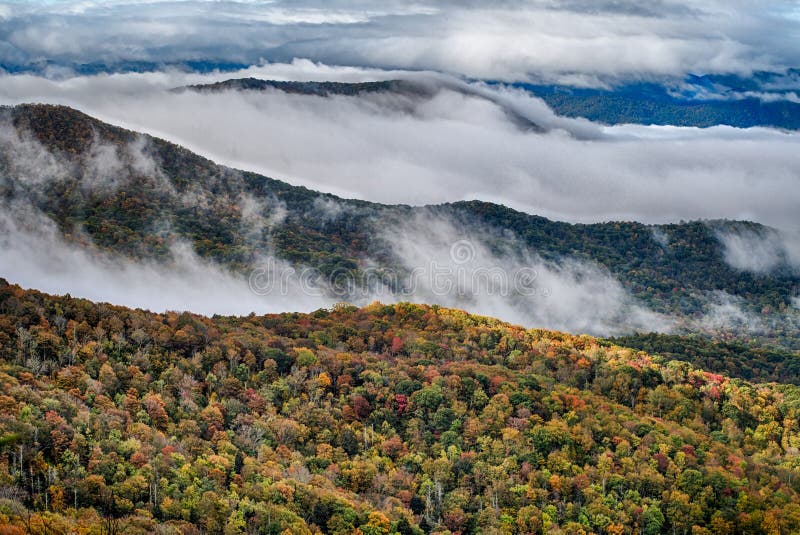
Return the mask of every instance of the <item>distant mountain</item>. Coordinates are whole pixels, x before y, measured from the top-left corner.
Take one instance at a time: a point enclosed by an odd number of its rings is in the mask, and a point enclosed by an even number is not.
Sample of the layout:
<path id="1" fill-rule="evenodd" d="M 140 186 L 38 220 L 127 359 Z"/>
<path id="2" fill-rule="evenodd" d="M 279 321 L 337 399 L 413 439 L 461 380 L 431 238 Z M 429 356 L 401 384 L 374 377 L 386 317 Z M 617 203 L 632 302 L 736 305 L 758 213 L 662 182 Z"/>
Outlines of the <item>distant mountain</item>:
<path id="1" fill-rule="evenodd" d="M 800 129 L 800 103 L 795 92 L 793 101 L 784 92 L 762 91 L 760 84 L 736 78 L 718 77 L 689 77 L 684 85 L 672 86 L 654 83 L 641 83 L 624 85 L 610 89 L 578 88 L 566 86 L 517 83 L 511 85 L 525 90 L 543 99 L 557 114 L 569 117 L 580 117 L 606 124 L 646 124 L 703 127 L 722 125 L 744 128 L 763 126 L 793 130 Z"/>
<path id="2" fill-rule="evenodd" d="M 540 269 L 570 269 L 576 262 L 599 267 L 642 304 L 657 312 L 675 316 L 685 324 L 703 320 L 711 300 L 720 299 L 712 310 L 731 312 L 742 307 L 741 321 L 781 327 L 775 331 L 784 344 L 795 345 L 795 326 L 782 323 L 786 314 L 794 314 L 794 300 L 800 290 L 800 274 L 786 261 L 763 273 L 730 265 L 720 235 L 770 239 L 775 231 L 754 223 L 713 220 L 652 226 L 634 222 L 575 224 L 553 221 L 486 202 L 473 201 L 423 207 L 393 206 L 339 198 L 258 175 L 221 166 L 169 142 L 111 126 L 65 106 L 25 105 L 0 110 L 0 196 L 6 206 L 31 206 L 53 220 L 66 240 L 88 239 L 102 249 L 131 257 L 169 261 L 171 244 L 177 239 L 190 243 L 200 256 L 246 275 L 267 252 L 296 265 L 316 267 L 325 277 L 345 272 L 362 281 L 367 269 L 379 268 L 407 274 L 415 267 L 410 249 L 427 240 L 446 254 L 452 240 L 471 239 L 488 258 L 486 268 L 514 258 L 521 265 L 530 265 L 530 253 L 541 259 Z M 571 271 L 570 285 L 579 284 L 590 276 L 586 270 Z M 403 290 L 404 278 L 381 281 L 396 291 Z M 447 227 L 448 242 L 435 235 L 439 227 Z M 397 247 L 403 236 L 410 236 L 406 249 Z M 339 86 L 328 86 L 327 92 L 345 90 Z M 627 322 L 623 311 L 617 321 Z M 739 334 L 756 336 L 745 329 Z"/>
<path id="3" fill-rule="evenodd" d="M 322 81 L 311 81 L 305 82 L 267 80 L 252 78 L 231 79 L 215 83 L 192 85 L 180 88 L 175 91 L 216 92 L 230 90 L 260 91 L 272 89 L 292 94 L 301 94 L 323 96 L 340 95 L 353 96 L 370 93 L 378 93 L 387 92 L 426 95 L 430 95 L 433 91 L 422 84 L 404 80 L 392 80 L 368 82 L 357 82 L 353 83 Z"/>
<path id="4" fill-rule="evenodd" d="M 544 128 L 519 111 L 501 101 L 493 94 L 481 91 L 477 88 L 454 80 L 420 78 L 364 82 L 296 81 L 282 81 L 251 78 L 231 79 L 214 83 L 185 86 L 173 89 L 174 92 L 194 91 L 204 93 L 216 93 L 224 91 L 278 91 L 289 94 L 328 97 L 335 96 L 358 97 L 367 97 L 386 95 L 402 98 L 409 102 L 394 102 L 380 101 L 383 106 L 400 106 L 408 108 L 415 103 L 422 102 L 432 99 L 443 90 L 453 91 L 472 98 L 487 100 L 498 105 L 512 123 L 524 130 L 542 132 Z"/>
<path id="5" fill-rule="evenodd" d="M 800 129 L 800 103 L 786 96 L 787 91 L 762 90 L 762 85 L 772 80 L 767 77 L 760 82 L 733 77 L 711 76 L 700 77 L 688 77 L 684 84 L 650 83 L 630 83 L 609 89 L 577 88 L 568 86 L 515 83 L 507 86 L 524 90 L 542 99 L 559 115 L 575 118 L 584 118 L 604 124 L 621 124 L 668 125 L 694 127 L 707 127 L 723 125 L 745 128 L 761 126 L 793 130 Z M 324 96 L 364 96 L 380 94 L 392 94 L 420 98 L 431 98 L 441 87 L 414 79 L 350 83 L 281 81 L 245 78 L 178 88 L 175 91 L 218 92 L 228 90 L 256 91 L 273 90 L 293 94 Z M 539 127 L 509 107 L 498 102 L 511 119 L 522 126 Z M 446 88 L 477 97 L 490 99 L 488 95 L 477 92 L 468 85 L 454 84 Z"/>

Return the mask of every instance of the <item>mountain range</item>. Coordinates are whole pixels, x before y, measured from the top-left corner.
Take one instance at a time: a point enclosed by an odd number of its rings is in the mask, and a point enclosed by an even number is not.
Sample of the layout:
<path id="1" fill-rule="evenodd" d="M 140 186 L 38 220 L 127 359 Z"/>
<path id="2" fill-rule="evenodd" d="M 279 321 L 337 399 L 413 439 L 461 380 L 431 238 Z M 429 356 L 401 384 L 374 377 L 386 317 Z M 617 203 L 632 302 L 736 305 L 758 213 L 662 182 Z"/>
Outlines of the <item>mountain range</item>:
<path id="1" fill-rule="evenodd" d="M 718 75 L 690 76 L 678 83 L 632 82 L 608 88 L 584 88 L 559 85 L 517 83 L 511 85 L 525 90 L 541 98 L 558 114 L 570 117 L 580 117 L 607 124 L 633 124 L 681 126 L 705 128 L 720 125 L 727 125 L 739 128 L 766 127 L 796 130 L 800 127 L 800 102 L 797 97 L 796 69 L 783 74 L 769 73 L 756 73 L 750 78 Z"/>
<path id="2" fill-rule="evenodd" d="M 798 1 L 580 0 L 475 1 L 275 0 L 0 0 L 0 535 L 799 535 L 800 523 L 800 64 Z"/>
<path id="3" fill-rule="evenodd" d="M 660 225 L 620 222 L 573 224 L 550 220 L 486 202 L 468 201 L 421 207 L 379 204 L 335 197 L 255 174 L 221 166 L 169 142 L 109 125 L 64 106 L 22 105 L 0 111 L 4 137 L 0 145 L 0 197 L 14 216 L 5 225 L 18 225 L 36 213 L 54 224 L 65 241 L 130 258 L 169 262 L 176 243 L 187 243 L 199 257 L 246 276 L 267 256 L 316 270 L 328 293 L 341 300 L 371 300 L 378 285 L 386 298 L 415 296 L 408 277 L 424 261 L 450 251 L 452 243 L 467 241 L 471 257 L 462 265 L 445 253 L 439 260 L 451 268 L 462 267 L 474 275 L 492 267 L 536 267 L 534 289 L 552 291 L 574 286 L 583 291 L 599 285 L 604 300 L 599 313 L 612 315 L 604 325 L 617 324 L 620 329 L 606 333 L 590 324 L 565 323 L 571 309 L 556 317 L 543 316 L 541 304 L 517 294 L 505 296 L 514 312 L 513 321 L 550 322 L 550 326 L 607 334 L 669 329 L 726 332 L 768 340 L 794 349 L 796 299 L 800 284 L 793 241 L 778 230 L 745 221 L 699 221 Z M 480 310 L 480 304 L 463 295 L 441 303 Z M 343 276 L 353 286 L 331 293 L 334 277 Z M 758 265 L 742 254 L 753 248 L 761 248 Z M 333 85 L 323 90 L 356 92 L 360 89 Z M 420 296 L 437 299 L 429 286 Z M 613 297 L 615 307 L 602 310 Z"/>

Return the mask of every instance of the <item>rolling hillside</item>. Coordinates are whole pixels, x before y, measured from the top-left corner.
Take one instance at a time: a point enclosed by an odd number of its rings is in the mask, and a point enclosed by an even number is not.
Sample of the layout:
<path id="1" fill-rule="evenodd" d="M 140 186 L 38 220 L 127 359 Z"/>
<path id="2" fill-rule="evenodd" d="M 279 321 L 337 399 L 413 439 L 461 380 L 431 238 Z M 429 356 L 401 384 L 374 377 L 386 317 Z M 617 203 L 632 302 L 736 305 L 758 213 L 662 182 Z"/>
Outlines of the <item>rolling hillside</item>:
<path id="1" fill-rule="evenodd" d="M 330 533 L 335 534 L 504 533 L 645 534 L 796 533 L 800 528 L 799 427 L 800 393 L 795 386 L 761 385 L 735 380 L 586 337 L 521 328 L 454 310 L 414 304 L 347 306 L 305 314 L 207 318 L 187 313 L 156 314 L 30 291 L 2 282 L 0 296 L 0 518 L 4 533 L 81 533 L 102 527 L 103 533 Z"/>

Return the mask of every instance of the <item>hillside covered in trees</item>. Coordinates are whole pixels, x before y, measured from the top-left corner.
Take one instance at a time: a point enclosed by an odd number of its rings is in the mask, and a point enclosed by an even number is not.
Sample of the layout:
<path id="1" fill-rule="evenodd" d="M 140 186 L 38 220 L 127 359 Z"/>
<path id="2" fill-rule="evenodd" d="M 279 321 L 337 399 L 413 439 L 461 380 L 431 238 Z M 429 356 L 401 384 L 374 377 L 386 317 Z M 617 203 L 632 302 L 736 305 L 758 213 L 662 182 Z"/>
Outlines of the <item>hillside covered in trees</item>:
<path id="1" fill-rule="evenodd" d="M 63 238 L 134 258 L 167 261 L 175 240 L 187 242 L 199 256 L 246 275 L 266 252 L 295 265 L 310 266 L 324 274 L 351 273 L 356 280 L 367 266 L 405 271 L 413 270 L 385 232 L 413 221 L 444 221 L 498 256 L 531 253 L 556 266 L 575 261 L 595 266 L 617 280 L 628 293 L 652 310 L 692 321 L 705 313 L 710 298 L 718 294 L 734 300 L 773 332 L 773 338 L 792 348 L 797 325 L 783 320 L 795 312 L 794 300 L 800 291 L 800 278 L 785 258 L 768 271 L 758 272 L 730 265 L 720 234 L 770 240 L 776 235 L 772 229 L 750 222 L 709 221 L 656 225 L 625 222 L 569 224 L 515 211 L 503 206 L 477 201 L 423 207 L 393 206 L 339 198 L 258 175 L 220 166 L 169 142 L 114 127 L 66 107 L 43 105 L 23 105 L 1 110 L 6 134 L 0 142 L 0 200 L 17 216 L 35 210 L 54 222 Z M 437 225 L 421 224 L 426 233 Z M 339 84 L 326 90 L 343 92 Z M 402 282 L 394 281 L 394 289 L 402 289 Z"/>
<path id="2" fill-rule="evenodd" d="M 708 336 L 698 334 L 680 335 L 657 333 L 646 333 L 612 338 L 611 342 L 621 346 L 633 348 L 670 359 L 685 361 L 705 370 L 757 382 L 776 382 L 796 384 L 800 385 L 800 360 L 797 353 L 774 347 L 766 347 L 737 340 L 715 340 Z"/>
<path id="3" fill-rule="evenodd" d="M 0 287 L 0 521 L 2 533 L 197 533 L 468 534 L 788 534 L 800 532 L 800 391 L 796 386 L 748 383 L 586 337 L 523 328 L 449 309 L 409 304 L 336 307 L 305 314 L 207 318 L 187 313 L 158 314 L 25 290 L 4 281 Z"/>

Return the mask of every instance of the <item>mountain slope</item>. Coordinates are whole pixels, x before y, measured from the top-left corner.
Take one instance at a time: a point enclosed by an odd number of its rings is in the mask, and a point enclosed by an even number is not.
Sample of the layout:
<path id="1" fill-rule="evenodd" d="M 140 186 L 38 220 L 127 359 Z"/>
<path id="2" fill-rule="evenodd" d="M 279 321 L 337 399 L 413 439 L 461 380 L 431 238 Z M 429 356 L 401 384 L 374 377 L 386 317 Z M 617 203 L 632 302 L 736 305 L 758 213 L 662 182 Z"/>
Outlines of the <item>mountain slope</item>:
<path id="1" fill-rule="evenodd" d="M 709 307 L 738 306 L 765 326 L 764 331 L 780 324 L 782 340 L 790 345 L 795 326 L 784 322 L 800 289 L 800 277 L 785 256 L 767 272 L 758 272 L 731 266 L 720 236 L 740 236 L 769 242 L 776 233 L 755 223 L 719 221 L 656 225 L 622 222 L 581 225 L 558 222 L 478 201 L 423 207 L 391 206 L 338 198 L 254 174 L 222 167 L 169 142 L 117 128 L 65 107 L 36 105 L 2 109 L 3 137 L 0 141 L 0 195 L 11 217 L 22 220 L 33 208 L 55 222 L 61 234 L 73 242 L 89 242 L 104 250 L 134 258 L 152 258 L 168 262 L 175 241 L 187 241 L 201 257 L 248 275 L 267 253 L 296 265 L 314 267 L 325 277 L 343 273 L 362 283 L 374 267 L 397 276 L 380 280 L 396 292 L 408 285 L 407 276 L 433 251 L 447 249 L 458 240 L 468 240 L 485 256 L 483 268 L 512 262 L 558 273 L 577 263 L 582 267 L 572 276 L 576 285 L 591 272 L 619 282 L 623 290 L 654 311 L 675 316 L 681 324 L 702 321 Z M 428 249 L 412 259 L 403 242 L 428 243 Z M 626 321 L 624 309 L 616 319 L 622 325 Z"/>
<path id="2" fill-rule="evenodd" d="M 680 336 L 667 334 L 649 333 L 612 338 L 610 341 L 621 346 L 633 348 L 670 359 L 688 362 L 699 368 L 732 377 L 740 378 L 756 382 L 782 382 L 800 385 L 800 358 L 797 353 L 774 347 L 759 347 L 736 340 L 714 340 L 707 336 L 697 335 Z"/>
<path id="3" fill-rule="evenodd" d="M 197 533 L 373 533 L 538 533 L 543 530 L 576 533 L 796 533 L 800 528 L 798 463 L 800 392 L 797 387 L 753 385 L 582 337 L 522 328 L 448 309 L 409 304 L 342 307 L 305 314 L 207 318 L 186 313 L 155 314 L 24 290 L 3 281 L 0 285 L 0 474 L 4 490 L 0 519 L 10 533 L 77 530 L 94 525 L 129 533 Z"/>

